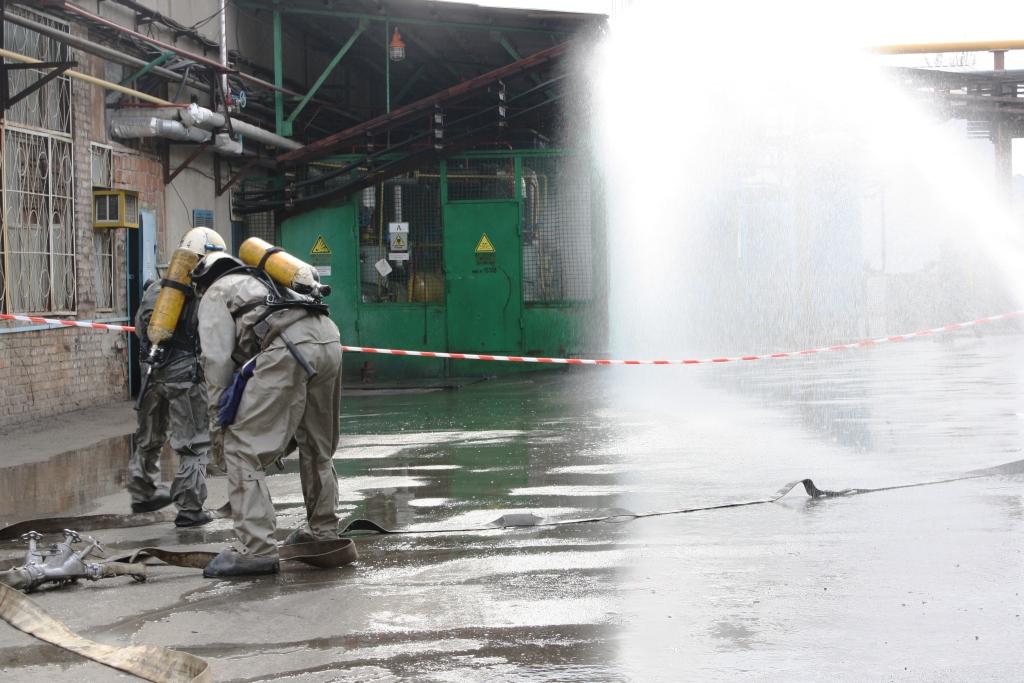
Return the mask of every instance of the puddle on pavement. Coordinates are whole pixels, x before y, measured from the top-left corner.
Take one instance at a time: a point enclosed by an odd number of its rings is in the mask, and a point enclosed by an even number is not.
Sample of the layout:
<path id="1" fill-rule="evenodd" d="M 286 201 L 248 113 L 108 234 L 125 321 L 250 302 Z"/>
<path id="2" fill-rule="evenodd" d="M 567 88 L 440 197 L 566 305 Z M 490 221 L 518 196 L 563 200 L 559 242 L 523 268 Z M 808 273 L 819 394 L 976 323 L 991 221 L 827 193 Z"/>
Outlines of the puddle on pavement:
<path id="1" fill-rule="evenodd" d="M 89 589 L 66 592 L 47 606 L 70 611 L 84 625 L 138 642 L 159 642 L 208 656 L 217 672 L 254 678 L 330 679 L 372 669 L 374 676 L 483 680 L 651 680 L 686 659 L 688 670 L 717 674 L 770 670 L 796 675 L 853 660 L 838 676 L 880 678 L 901 673 L 904 661 L 927 662 L 950 650 L 968 664 L 1007 674 L 1024 631 L 1020 596 L 1007 590 L 1024 526 L 1020 476 L 1008 469 L 1005 476 L 813 504 L 797 494 L 779 504 L 627 522 L 358 539 L 360 562 L 337 574 L 290 568 L 277 577 L 237 584 L 205 582 L 193 573 L 163 569 L 146 585 L 121 587 L 139 597 L 109 616 L 89 611 Z M 388 528 L 415 530 L 485 526 L 504 515 L 528 512 L 548 520 L 578 519 L 621 509 L 652 511 L 765 497 L 787 481 L 808 476 L 827 488 L 884 486 L 938 478 L 1019 459 L 1024 437 L 1024 378 L 1006 368 L 1024 367 L 1017 338 L 980 340 L 954 348 L 928 343 L 774 364 L 707 368 L 598 368 L 482 383 L 454 392 L 345 398 L 341 448 L 336 456 L 343 520 L 367 517 Z M 6 514 L 22 517 L 87 509 L 90 497 L 119 490 L 125 456 L 95 455 L 25 469 L 17 481 L 36 480 L 41 495 L 56 487 L 47 507 L 20 495 L 26 484 L 4 477 Z M 144 543 L 219 546 L 232 538 L 228 522 L 187 536 L 163 527 L 126 532 L 115 538 L 118 548 Z M 295 457 L 267 478 L 279 511 L 280 537 L 304 517 Z M 0 635 L 0 659 L 18 650 Z M 276 629 L 260 628 L 272 614 Z"/>

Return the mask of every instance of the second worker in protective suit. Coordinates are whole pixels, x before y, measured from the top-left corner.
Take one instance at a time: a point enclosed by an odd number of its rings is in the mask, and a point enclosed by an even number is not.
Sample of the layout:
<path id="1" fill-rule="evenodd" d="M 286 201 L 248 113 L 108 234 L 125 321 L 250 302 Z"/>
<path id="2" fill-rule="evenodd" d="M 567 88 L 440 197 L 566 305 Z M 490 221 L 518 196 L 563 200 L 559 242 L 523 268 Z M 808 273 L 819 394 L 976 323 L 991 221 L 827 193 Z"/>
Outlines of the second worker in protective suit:
<path id="1" fill-rule="evenodd" d="M 339 440 L 342 355 L 339 330 L 316 301 L 276 285 L 261 269 L 248 267 L 228 254 L 210 254 L 196 268 L 191 276 L 201 294 L 199 321 L 203 360 L 211 407 L 223 406 L 221 399 L 226 390 L 235 407 L 233 421 L 223 427 L 223 447 L 235 533 L 242 547 L 225 549 L 203 569 L 206 577 L 219 577 L 277 573 L 279 557 L 275 539 L 276 515 L 265 477 L 267 467 L 286 453 L 293 438 L 298 444 L 301 486 L 306 509 L 306 524 L 286 538 L 285 544 L 338 538 L 337 481 L 332 458 Z M 249 381 L 234 381 L 238 372 Z"/>
<path id="2" fill-rule="evenodd" d="M 135 320 L 136 331 L 141 343 L 143 358 L 150 358 L 149 376 L 138 404 L 138 426 L 134 436 L 133 452 L 129 462 L 127 488 L 131 495 L 133 513 L 158 510 L 174 501 L 179 511 L 174 523 L 180 527 L 198 526 L 209 522 L 214 516 L 203 508 L 207 496 L 206 471 L 210 446 L 206 390 L 199 361 L 198 302 L 190 287 L 164 280 L 150 284 L 146 289 Z M 152 345 L 148 335 L 150 321 L 163 286 L 180 287 L 185 293 L 185 300 L 172 336 L 160 346 L 162 352 L 158 358 L 150 356 Z M 225 242 L 216 232 L 207 228 L 195 228 L 186 233 L 179 247 L 194 253 L 198 257 L 225 250 Z M 161 479 L 159 459 L 169 431 L 171 446 L 178 458 L 178 469 L 169 491 Z"/>

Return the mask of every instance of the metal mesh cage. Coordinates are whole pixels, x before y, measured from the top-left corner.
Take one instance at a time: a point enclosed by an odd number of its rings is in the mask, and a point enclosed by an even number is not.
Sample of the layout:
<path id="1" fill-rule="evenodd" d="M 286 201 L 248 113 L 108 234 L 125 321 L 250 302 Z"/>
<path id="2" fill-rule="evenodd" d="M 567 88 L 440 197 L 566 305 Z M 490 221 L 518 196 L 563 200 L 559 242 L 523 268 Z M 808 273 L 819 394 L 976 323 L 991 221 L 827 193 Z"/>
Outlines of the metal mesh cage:
<path id="1" fill-rule="evenodd" d="M 363 301 L 371 302 L 420 303 L 439 303 L 443 302 L 442 237 L 439 175 L 437 165 L 431 165 L 409 175 L 391 179 L 361 192 L 358 203 L 359 213 L 360 269 Z"/>
<path id="2" fill-rule="evenodd" d="M 523 227 L 523 296 L 526 303 L 544 303 L 586 301 L 593 297 L 593 235 L 590 175 L 585 165 L 570 157 L 526 157 L 522 162 Z"/>
<path id="3" fill-rule="evenodd" d="M 449 201 L 469 200 L 515 199 L 515 186 L 514 159 L 510 156 L 502 159 L 450 159 L 447 168 L 448 197 Z"/>
<path id="4" fill-rule="evenodd" d="M 242 223 L 239 243 L 251 237 L 257 237 L 273 244 L 278 243 L 275 215 L 272 210 L 242 214 Z M 259 192 L 271 188 L 271 179 L 261 178 L 245 178 L 239 191 L 234 195 L 233 200 L 236 204 L 249 193 Z"/>

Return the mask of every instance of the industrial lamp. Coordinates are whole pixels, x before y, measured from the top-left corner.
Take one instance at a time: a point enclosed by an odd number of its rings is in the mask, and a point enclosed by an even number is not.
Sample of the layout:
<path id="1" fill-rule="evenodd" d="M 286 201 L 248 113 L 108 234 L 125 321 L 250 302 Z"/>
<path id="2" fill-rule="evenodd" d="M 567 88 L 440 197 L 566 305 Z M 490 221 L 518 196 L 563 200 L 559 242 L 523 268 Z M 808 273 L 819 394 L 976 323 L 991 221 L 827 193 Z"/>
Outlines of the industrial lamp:
<path id="1" fill-rule="evenodd" d="M 395 28 L 389 44 L 389 54 L 391 61 L 397 62 L 405 60 L 405 44 L 397 28 Z"/>

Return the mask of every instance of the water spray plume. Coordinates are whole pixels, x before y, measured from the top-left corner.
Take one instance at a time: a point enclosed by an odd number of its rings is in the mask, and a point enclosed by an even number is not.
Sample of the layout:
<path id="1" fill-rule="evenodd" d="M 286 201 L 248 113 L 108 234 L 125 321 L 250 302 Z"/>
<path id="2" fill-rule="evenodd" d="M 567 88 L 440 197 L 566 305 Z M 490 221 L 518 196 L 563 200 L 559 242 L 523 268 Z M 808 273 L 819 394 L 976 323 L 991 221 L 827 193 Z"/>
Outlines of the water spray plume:
<path id="1" fill-rule="evenodd" d="M 934 24 L 935 3 L 888 8 L 794 3 L 691 7 L 682 3 L 641 3 L 615 14 L 589 65 L 595 96 L 594 139 L 608 194 L 611 346 L 614 353 L 680 355 L 758 350 L 853 339 L 1015 309 L 1024 301 L 1024 241 L 1008 200 L 1007 184 L 997 180 L 991 143 L 966 139 L 966 124 L 930 108 L 925 93 L 895 81 L 884 60 L 868 48 L 885 43 L 929 40 L 917 29 Z M 670 27 L 671 40 L 652 40 L 652 27 Z M 895 32 L 909 26 L 901 40 Z"/>

